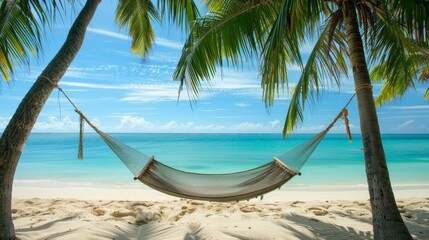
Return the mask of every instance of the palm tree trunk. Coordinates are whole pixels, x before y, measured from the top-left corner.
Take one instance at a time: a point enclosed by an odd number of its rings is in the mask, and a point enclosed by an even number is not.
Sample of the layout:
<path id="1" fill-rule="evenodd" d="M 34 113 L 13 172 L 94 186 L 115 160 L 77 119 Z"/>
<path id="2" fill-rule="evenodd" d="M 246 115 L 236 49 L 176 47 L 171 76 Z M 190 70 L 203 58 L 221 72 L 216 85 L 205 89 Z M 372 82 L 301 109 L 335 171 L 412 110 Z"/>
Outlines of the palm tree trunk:
<path id="1" fill-rule="evenodd" d="M 374 239 L 412 239 L 412 238 L 402 219 L 396 204 L 395 198 L 392 189 L 383 148 L 375 105 L 372 91 L 370 79 L 364 53 L 362 40 L 359 29 L 354 1 L 350 0 L 343 0 L 343 7 L 346 31 L 346 35 L 357 94 L 358 105 L 362 138 L 367 178 L 370 196 L 373 220 Z"/>
<path id="2" fill-rule="evenodd" d="M 43 71 L 29 91 L 23 99 L 2 135 L 0 142 L 0 239 L 16 239 L 14 228 L 11 215 L 11 201 L 13 180 L 17 164 L 25 144 L 38 117 L 38 116 L 51 93 L 66 71 L 79 51 L 82 45 L 87 27 L 93 16 L 97 7 L 101 0 L 88 0 L 76 19 L 70 30 L 65 42 L 59 51 Z"/>

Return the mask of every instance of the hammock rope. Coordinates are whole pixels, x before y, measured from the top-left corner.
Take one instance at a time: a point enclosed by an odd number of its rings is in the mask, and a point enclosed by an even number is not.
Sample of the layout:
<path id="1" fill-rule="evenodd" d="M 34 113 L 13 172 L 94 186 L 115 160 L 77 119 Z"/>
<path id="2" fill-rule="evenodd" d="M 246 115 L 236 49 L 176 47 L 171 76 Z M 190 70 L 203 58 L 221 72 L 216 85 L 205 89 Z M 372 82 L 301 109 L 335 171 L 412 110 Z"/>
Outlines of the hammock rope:
<path id="1" fill-rule="evenodd" d="M 80 118 L 80 128 L 78 158 L 83 159 L 83 122 L 86 122 L 105 142 L 134 175 L 134 180 L 139 180 L 143 183 L 157 190 L 170 195 L 185 198 L 200 200 L 224 202 L 246 200 L 257 197 L 276 189 L 280 187 L 296 175 L 301 175 L 300 170 L 306 162 L 327 133 L 341 117 L 345 122 L 347 134 L 351 141 L 351 136 L 347 117 L 348 113 L 346 109 L 356 94 L 354 94 L 333 121 L 321 132 L 300 145 L 279 156 L 275 157 L 272 161 L 259 167 L 245 171 L 222 174 L 205 174 L 189 172 L 184 171 L 170 167 L 156 160 L 154 156 L 149 156 L 123 143 L 98 129 L 77 107 L 65 92 L 56 84 L 57 89 L 62 93 L 75 109 Z"/>

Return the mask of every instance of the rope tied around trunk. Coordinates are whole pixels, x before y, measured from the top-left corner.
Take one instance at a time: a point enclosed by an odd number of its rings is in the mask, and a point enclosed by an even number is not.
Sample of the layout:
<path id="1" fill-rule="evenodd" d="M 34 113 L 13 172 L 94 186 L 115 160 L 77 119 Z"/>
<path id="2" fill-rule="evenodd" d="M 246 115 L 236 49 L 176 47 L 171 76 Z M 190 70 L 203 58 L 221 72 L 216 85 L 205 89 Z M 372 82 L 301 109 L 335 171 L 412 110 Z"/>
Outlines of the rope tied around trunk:
<path id="1" fill-rule="evenodd" d="M 362 90 L 363 89 L 368 88 L 372 90 L 373 88 L 374 87 L 370 84 L 368 83 L 364 83 L 360 85 L 355 88 L 355 92 L 358 93 L 358 91 Z"/>

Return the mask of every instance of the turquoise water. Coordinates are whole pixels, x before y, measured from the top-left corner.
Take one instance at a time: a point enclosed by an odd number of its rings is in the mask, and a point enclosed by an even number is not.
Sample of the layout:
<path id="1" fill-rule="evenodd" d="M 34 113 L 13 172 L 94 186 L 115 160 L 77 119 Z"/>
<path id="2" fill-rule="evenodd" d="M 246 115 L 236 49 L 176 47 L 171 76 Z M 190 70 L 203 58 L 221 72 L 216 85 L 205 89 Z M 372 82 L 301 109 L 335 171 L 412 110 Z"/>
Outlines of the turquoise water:
<path id="1" fill-rule="evenodd" d="M 280 155 L 312 137 L 313 135 L 298 134 L 283 140 L 280 135 L 260 134 L 111 134 L 116 138 L 148 155 L 155 155 L 156 159 L 173 167 L 187 171 L 209 173 L 221 173 L 239 171 L 259 166 L 272 160 L 274 156 Z M 50 181 L 77 184 L 134 184 L 133 176 L 116 156 L 96 134 L 86 134 L 84 145 L 84 161 L 77 160 L 77 150 L 78 134 L 42 134 L 38 133 L 30 136 L 19 163 L 15 177 L 16 182 L 33 182 Z M 355 135 L 352 143 L 348 142 L 345 135 L 328 134 L 313 154 L 307 163 L 301 170 L 302 176 L 294 178 L 290 183 L 291 186 L 335 185 L 365 185 L 366 181 L 361 140 L 359 136 Z M 429 135 L 393 135 L 383 135 L 383 142 L 392 181 L 393 185 L 424 184 L 429 184 Z"/>

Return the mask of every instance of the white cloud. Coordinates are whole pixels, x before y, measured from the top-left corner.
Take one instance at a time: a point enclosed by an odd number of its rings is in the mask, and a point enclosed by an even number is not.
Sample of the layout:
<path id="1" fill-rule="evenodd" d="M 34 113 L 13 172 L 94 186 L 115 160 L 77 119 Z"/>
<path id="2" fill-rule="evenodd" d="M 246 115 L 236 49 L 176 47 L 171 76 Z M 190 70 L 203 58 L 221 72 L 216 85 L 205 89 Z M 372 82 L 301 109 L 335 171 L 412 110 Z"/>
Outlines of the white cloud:
<path id="1" fill-rule="evenodd" d="M 173 49 L 181 50 L 182 49 L 184 44 L 179 42 L 169 40 L 162 38 L 156 37 L 155 40 L 155 45 L 157 45 Z"/>
<path id="2" fill-rule="evenodd" d="M 79 122 L 77 121 L 73 121 L 69 116 L 65 116 L 61 119 L 58 118 L 54 116 L 48 116 L 48 117 L 47 121 L 37 122 L 36 123 L 34 127 L 35 132 L 36 131 L 49 131 L 47 132 L 56 131 L 54 132 L 61 131 L 78 130 L 79 128 Z"/>
<path id="3" fill-rule="evenodd" d="M 423 115 L 398 115 L 396 116 L 380 117 L 379 120 L 388 120 L 395 119 L 412 118 L 427 118 L 427 116 Z"/>
<path id="4" fill-rule="evenodd" d="M 0 117 L 0 131 L 3 131 L 6 127 L 8 124 L 10 120 L 10 118 L 6 118 Z"/>
<path id="5" fill-rule="evenodd" d="M 280 122 L 278 119 L 274 119 L 276 120 L 269 122 L 269 124 L 270 124 L 272 128 L 274 128 L 278 126 Z"/>
<path id="6" fill-rule="evenodd" d="M 241 102 L 238 102 L 234 103 L 235 106 L 240 107 L 244 107 L 251 106 L 249 104 Z"/>
<path id="7" fill-rule="evenodd" d="M 199 111 L 204 112 L 214 112 L 225 111 L 229 109 L 218 108 L 216 109 L 204 109 Z"/>
<path id="8" fill-rule="evenodd" d="M 88 26 L 87 31 L 92 33 L 109 37 L 122 40 L 131 40 L 131 37 L 127 35 L 102 29 L 89 27 Z M 183 46 L 183 43 L 178 42 L 169 40 L 167 39 L 156 37 L 154 43 L 156 45 L 157 45 L 173 49 L 181 50 Z"/>
<path id="9" fill-rule="evenodd" d="M 219 131 L 225 128 L 224 126 L 220 125 L 211 124 L 205 125 L 198 125 L 191 122 L 182 123 L 178 123 L 175 121 L 169 121 L 165 123 L 154 123 L 149 121 L 142 117 L 128 116 L 122 116 L 120 123 L 114 130 L 126 131 L 125 132 L 131 131 L 136 132 L 134 131 L 157 132 L 212 132 Z"/>
<path id="10" fill-rule="evenodd" d="M 87 67 L 70 67 L 66 72 L 65 76 L 69 78 L 75 78 L 91 80 L 101 80 L 104 82 L 117 82 L 126 80 L 127 81 L 147 81 L 151 79 L 158 81 L 161 79 L 166 79 L 171 81 L 174 69 L 174 65 L 168 63 L 162 62 L 157 64 L 147 64 L 135 63 L 120 65 L 98 65 Z"/>
<path id="11" fill-rule="evenodd" d="M 179 90 L 178 86 L 169 84 L 170 85 L 164 84 L 166 85 L 140 85 L 139 87 L 128 93 L 126 97 L 120 99 L 120 101 L 131 102 L 144 102 L 165 101 L 178 101 L 178 90 Z M 183 98 L 179 98 L 180 101 L 188 99 Z"/>
<path id="12" fill-rule="evenodd" d="M 87 30 L 89 32 L 94 33 L 96 34 L 110 37 L 122 40 L 131 40 L 131 38 L 129 36 L 122 34 L 114 32 L 101 29 L 94 28 L 90 27 L 88 27 Z"/>
<path id="13" fill-rule="evenodd" d="M 116 129 L 121 130 L 153 130 L 155 126 L 154 124 L 146 120 L 142 117 L 128 116 L 122 116 L 121 119 L 119 126 L 116 127 Z"/>
<path id="14" fill-rule="evenodd" d="M 405 127 L 409 126 L 415 122 L 415 120 L 409 120 L 405 121 L 402 125 L 401 123 L 400 127 Z"/>
<path id="15" fill-rule="evenodd" d="M 79 130 L 79 125 L 80 125 L 77 117 L 75 117 L 71 118 L 71 117 L 67 115 L 61 118 L 59 118 L 53 115 L 48 115 L 46 121 L 37 121 L 33 129 L 36 132 L 78 132 Z M 98 127 L 100 127 L 100 123 L 98 119 L 94 118 L 95 119 L 90 119 L 91 123 Z M 89 131 L 91 132 L 93 131 L 86 123 L 85 125 L 85 131 Z M 72 120 L 75 119 L 77 120 Z"/>
<path id="16" fill-rule="evenodd" d="M 429 105 L 417 105 L 413 106 L 397 106 L 387 107 L 385 108 L 392 109 L 396 109 L 407 110 L 424 109 L 429 109 Z"/>
<path id="17" fill-rule="evenodd" d="M 133 85 L 127 86 L 129 85 L 114 85 L 102 84 L 98 84 L 79 82 L 74 82 L 62 81 L 60 84 L 60 85 L 67 86 L 77 87 L 95 89 L 119 89 L 117 90 L 124 89 L 132 89 Z"/>
<path id="18" fill-rule="evenodd" d="M 207 124 L 197 124 L 190 121 L 181 123 L 174 120 L 162 123 L 157 123 L 149 121 L 143 117 L 129 116 L 122 116 L 119 125 L 113 130 L 125 132 L 134 132 L 138 131 L 147 132 L 172 132 L 179 133 L 181 132 L 190 133 L 194 132 L 199 133 L 213 133 L 226 132 L 230 133 L 233 132 L 237 133 L 268 132 L 279 132 L 280 128 L 280 121 L 276 119 L 267 123 L 248 122 L 244 122 L 236 124 L 224 125 L 226 124 L 215 124 L 211 123 Z"/>

